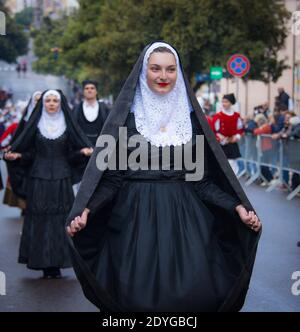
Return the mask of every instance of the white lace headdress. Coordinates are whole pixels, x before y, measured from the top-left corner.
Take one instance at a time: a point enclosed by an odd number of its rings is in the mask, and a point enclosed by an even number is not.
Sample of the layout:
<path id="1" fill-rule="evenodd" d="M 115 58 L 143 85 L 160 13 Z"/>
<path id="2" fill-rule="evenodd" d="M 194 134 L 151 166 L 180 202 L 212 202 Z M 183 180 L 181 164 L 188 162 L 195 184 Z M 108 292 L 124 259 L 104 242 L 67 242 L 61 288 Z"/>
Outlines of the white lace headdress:
<path id="1" fill-rule="evenodd" d="M 27 113 L 24 118 L 24 121 L 28 121 L 36 105 L 35 99 L 37 95 L 41 95 L 43 93 L 40 91 L 35 91 L 32 96 L 30 102 L 29 107 L 28 105 Z"/>
<path id="2" fill-rule="evenodd" d="M 38 127 L 41 132 L 43 136 L 49 139 L 55 139 L 62 135 L 65 132 L 66 128 L 66 124 L 64 115 L 60 104 L 58 112 L 52 113 L 48 113 L 44 105 L 46 98 L 50 95 L 52 95 L 56 97 L 61 101 L 61 97 L 59 93 L 55 90 L 49 90 L 44 94 L 43 99 L 43 105 L 42 114 L 38 124 Z"/>
<path id="3" fill-rule="evenodd" d="M 153 145 L 158 146 L 176 146 L 187 143 L 192 137 L 192 127 L 190 117 L 191 108 L 188 97 L 184 80 L 177 53 L 169 44 L 158 42 L 151 45 L 146 52 L 143 62 L 143 65 L 131 110 L 134 114 L 137 131 Z M 162 95 L 157 94 L 150 89 L 147 83 L 147 67 L 149 58 L 154 49 L 160 47 L 165 47 L 171 50 L 175 57 L 177 68 L 177 79 L 174 88 L 168 94 Z"/>

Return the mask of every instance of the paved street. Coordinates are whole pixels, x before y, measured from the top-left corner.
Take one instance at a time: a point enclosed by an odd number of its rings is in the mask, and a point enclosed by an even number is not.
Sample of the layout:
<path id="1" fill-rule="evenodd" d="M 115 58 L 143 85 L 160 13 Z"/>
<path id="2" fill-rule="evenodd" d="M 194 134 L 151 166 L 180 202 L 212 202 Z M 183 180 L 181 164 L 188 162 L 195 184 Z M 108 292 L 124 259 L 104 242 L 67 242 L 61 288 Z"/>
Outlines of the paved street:
<path id="1" fill-rule="evenodd" d="M 291 292 L 292 283 L 291 276 L 294 271 L 300 271 L 300 249 L 295 244 L 300 238 L 300 222 L 299 218 L 300 206 L 300 197 L 288 202 L 283 193 L 278 190 L 268 194 L 260 187 L 254 185 L 245 189 L 264 223 L 264 231 L 260 243 L 254 272 L 247 299 L 243 311 L 300 311 L 300 296 L 294 296 Z M 64 270 L 65 279 L 59 280 L 40 280 L 40 272 L 31 271 L 17 263 L 17 258 L 21 227 L 20 210 L 0 204 L 0 241 L 1 245 L 0 256 L 0 270 L 5 272 L 7 280 L 7 296 L 0 296 L 0 311 L 93 311 L 97 309 L 87 302 L 82 294 L 81 290 L 72 270 Z M 0 194 L 0 201 L 2 202 L 3 190 Z"/>
<path id="2" fill-rule="evenodd" d="M 294 282 L 291 278 L 293 271 L 300 271 L 300 248 L 295 245 L 300 239 L 300 198 L 296 197 L 291 201 L 286 200 L 286 193 L 279 190 L 268 193 L 259 186 L 254 185 L 245 188 L 249 198 L 263 222 L 263 231 L 258 250 L 254 272 L 244 311 L 290 311 L 288 312 L 300 311 L 300 296 L 292 295 L 291 288 Z"/>
<path id="3" fill-rule="evenodd" d="M 21 100 L 29 100 L 32 93 L 36 90 L 44 90 L 54 88 L 61 89 L 64 91 L 68 91 L 68 86 L 67 88 L 66 82 L 61 79 L 54 76 L 50 75 L 45 76 L 36 74 L 28 71 L 25 77 L 23 77 L 23 73 L 19 79 L 17 73 L 14 69 L 12 65 L 8 66 L 0 61 L 0 87 L 12 88 L 14 92 L 14 101 Z"/>
<path id="4" fill-rule="evenodd" d="M 4 272 L 6 276 L 6 296 L 0 296 L 0 312 L 31 311 L 49 312 L 62 311 L 98 311 L 95 307 L 87 301 L 83 295 L 79 284 L 72 269 L 62 270 L 64 278 L 60 280 L 47 280 L 41 279 L 42 272 L 38 271 L 33 271 L 28 269 L 23 265 L 17 263 L 19 240 L 20 242 L 20 234 L 22 226 L 22 218 L 20 218 L 20 210 L 16 208 L 11 208 L 2 204 L 3 195 L 4 191 L 0 191 L 0 241 L 1 245 L 0 250 L 0 271 Z M 2 175 L 4 170 L 2 165 Z"/>
<path id="5" fill-rule="evenodd" d="M 40 75 L 35 73 L 31 71 L 31 62 L 35 59 L 31 51 L 30 51 L 28 55 L 18 58 L 18 62 L 23 62 L 21 61 L 26 60 L 28 64 L 28 71 L 25 76 L 21 73 L 19 78 L 15 70 L 16 64 L 8 64 L 0 60 L 0 87 L 12 88 L 14 92 L 14 101 L 21 100 L 29 100 L 32 93 L 36 90 L 57 89 L 62 89 L 67 95 L 69 92 L 68 87 L 65 80 L 61 78 L 55 76 L 49 75 Z"/>

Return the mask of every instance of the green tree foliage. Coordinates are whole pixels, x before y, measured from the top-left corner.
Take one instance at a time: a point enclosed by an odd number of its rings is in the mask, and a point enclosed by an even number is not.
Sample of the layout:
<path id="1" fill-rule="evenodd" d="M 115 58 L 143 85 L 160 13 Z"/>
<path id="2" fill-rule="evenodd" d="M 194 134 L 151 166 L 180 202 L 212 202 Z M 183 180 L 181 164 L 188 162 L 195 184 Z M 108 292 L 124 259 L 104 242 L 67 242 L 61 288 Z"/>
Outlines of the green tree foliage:
<path id="1" fill-rule="evenodd" d="M 25 28 L 29 29 L 33 21 L 34 15 L 34 11 L 32 7 L 28 7 L 23 10 L 15 15 L 15 20 L 17 24 Z"/>
<path id="2" fill-rule="evenodd" d="M 28 49 L 28 38 L 19 26 L 15 23 L 14 19 L 10 17 L 8 9 L 4 5 L 4 1 L 0 1 L 0 11 L 4 13 L 6 18 L 6 35 L 0 35 L 0 60 L 6 61 L 9 63 L 15 62 L 17 57 L 21 55 L 26 54 Z"/>
<path id="3" fill-rule="evenodd" d="M 60 76 L 65 75 L 71 77 L 75 74 L 72 72 L 72 68 L 75 67 L 75 64 L 71 65 L 65 62 L 62 58 L 61 39 L 68 24 L 68 20 L 66 16 L 60 20 L 51 20 L 50 18 L 46 17 L 43 22 L 42 28 L 34 33 L 35 37 L 34 42 L 34 54 L 38 57 L 38 61 L 34 62 L 33 67 L 35 71 L 45 74 L 49 73 Z"/>
<path id="4" fill-rule="evenodd" d="M 211 65 L 226 67 L 226 63 L 230 55 L 238 52 L 247 55 L 251 62 L 251 71 L 247 78 L 265 81 L 271 80 L 276 81 L 286 67 L 285 63 L 277 58 L 278 51 L 283 47 L 287 33 L 286 24 L 289 14 L 285 8 L 283 1 L 273 0 L 228 0 L 224 1 L 214 0 L 192 0 L 188 1 L 178 0 L 100 0 L 81 0 L 79 9 L 75 15 L 69 19 L 67 26 L 60 38 L 56 40 L 63 51 L 59 62 L 68 68 L 72 76 L 80 80 L 89 77 L 99 80 L 103 93 L 117 92 L 120 88 L 141 51 L 145 45 L 154 40 L 166 40 L 175 46 L 181 54 L 184 68 L 191 82 L 196 72 L 208 72 Z M 49 56 L 39 52 L 40 64 Z"/>

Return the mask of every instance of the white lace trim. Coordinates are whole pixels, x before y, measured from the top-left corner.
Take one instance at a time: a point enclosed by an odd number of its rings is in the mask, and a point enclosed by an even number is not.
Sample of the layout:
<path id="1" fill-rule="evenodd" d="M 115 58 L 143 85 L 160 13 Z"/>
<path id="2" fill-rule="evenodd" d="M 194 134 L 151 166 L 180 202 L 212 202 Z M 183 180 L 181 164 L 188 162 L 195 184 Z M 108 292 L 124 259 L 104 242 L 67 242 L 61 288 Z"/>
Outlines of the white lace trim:
<path id="1" fill-rule="evenodd" d="M 234 115 L 235 111 L 231 106 L 228 110 L 225 110 L 222 106 L 221 111 L 222 112 L 227 115 L 230 116 Z"/>
<path id="2" fill-rule="evenodd" d="M 158 146 L 168 146 L 172 145 L 176 146 L 184 144 L 191 140 L 192 136 L 192 127 L 190 117 L 191 108 L 177 54 L 175 50 L 170 45 L 159 42 L 153 44 L 146 52 L 143 62 L 143 67 L 140 76 L 131 110 L 134 114 L 137 131 L 149 141 L 153 145 Z M 155 94 L 148 86 L 146 77 L 148 60 L 154 49 L 160 47 L 166 47 L 172 51 L 176 59 L 177 67 L 177 80 L 173 90 L 166 95 Z"/>

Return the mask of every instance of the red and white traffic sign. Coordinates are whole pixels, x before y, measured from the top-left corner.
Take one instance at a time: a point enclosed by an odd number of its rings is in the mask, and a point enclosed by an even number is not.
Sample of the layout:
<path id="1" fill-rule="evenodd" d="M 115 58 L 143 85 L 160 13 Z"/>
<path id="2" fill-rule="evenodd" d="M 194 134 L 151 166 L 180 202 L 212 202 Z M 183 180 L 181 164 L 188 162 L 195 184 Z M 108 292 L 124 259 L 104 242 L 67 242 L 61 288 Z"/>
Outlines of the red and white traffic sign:
<path id="1" fill-rule="evenodd" d="M 248 58 L 244 55 L 240 54 L 235 54 L 231 56 L 227 62 L 227 69 L 229 73 L 233 76 L 238 77 L 242 77 L 246 75 L 249 72 L 250 68 L 250 62 Z"/>

